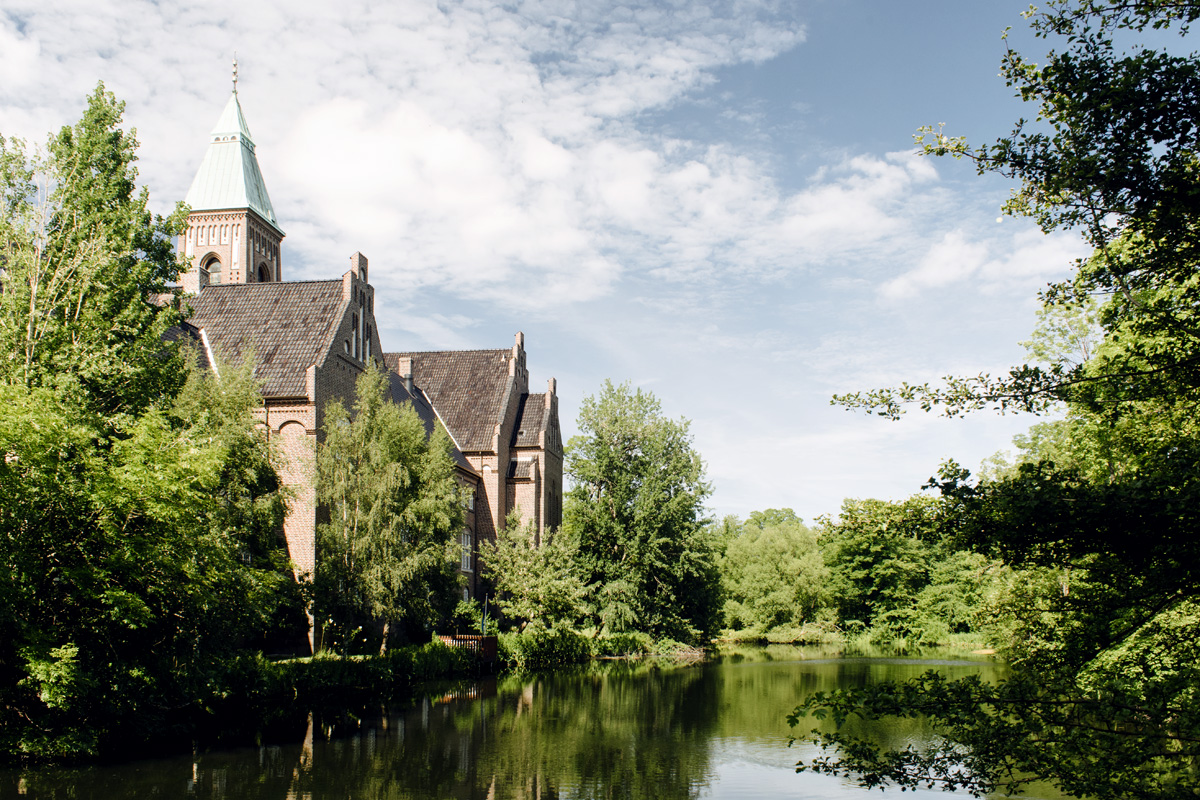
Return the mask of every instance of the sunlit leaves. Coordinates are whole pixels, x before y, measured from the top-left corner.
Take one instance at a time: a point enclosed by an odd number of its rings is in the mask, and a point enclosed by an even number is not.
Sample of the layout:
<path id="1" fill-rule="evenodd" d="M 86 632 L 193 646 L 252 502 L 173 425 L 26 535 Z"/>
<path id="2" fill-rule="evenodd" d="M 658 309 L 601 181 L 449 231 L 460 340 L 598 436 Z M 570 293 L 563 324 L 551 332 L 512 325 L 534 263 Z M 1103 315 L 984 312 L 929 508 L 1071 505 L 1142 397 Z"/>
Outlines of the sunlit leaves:
<path id="1" fill-rule="evenodd" d="M 329 519 L 318 528 L 318 564 L 315 584 L 318 619 L 328 628 L 326 646 L 351 648 L 355 631 L 363 621 L 404 622 L 420 627 L 430 625 L 452 609 L 457 588 L 457 537 L 462 531 L 461 499 L 448 437 L 439 425 L 430 436 L 411 404 L 397 405 L 385 394 L 389 379 L 379 368 L 369 368 L 357 378 L 353 417 L 339 401 L 326 406 L 325 439 L 317 453 L 317 498 L 328 507 Z"/>
<path id="2" fill-rule="evenodd" d="M 716 565 L 718 543 L 705 524 L 703 503 L 710 491 L 699 454 L 693 449 L 687 421 L 666 419 L 654 394 L 607 382 L 600 394 L 584 399 L 578 422 L 581 433 L 567 444 L 565 470 L 573 484 L 564 504 L 564 529 L 578 540 L 578 563 L 585 581 L 593 586 L 593 617 L 608 631 L 639 630 L 684 641 L 704 640 L 717 629 L 719 609 L 719 578 Z"/>

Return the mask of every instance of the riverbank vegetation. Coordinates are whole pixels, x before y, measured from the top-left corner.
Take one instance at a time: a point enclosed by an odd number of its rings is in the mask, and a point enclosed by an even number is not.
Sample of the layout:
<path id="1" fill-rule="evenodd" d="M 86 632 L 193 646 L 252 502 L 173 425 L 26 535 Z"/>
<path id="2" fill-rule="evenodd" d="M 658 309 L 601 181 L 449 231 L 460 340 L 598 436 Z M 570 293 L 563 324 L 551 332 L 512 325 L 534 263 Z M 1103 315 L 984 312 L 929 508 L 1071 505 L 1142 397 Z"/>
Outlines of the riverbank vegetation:
<path id="1" fill-rule="evenodd" d="M 981 649 L 994 643 L 991 607 L 1001 591 L 1002 562 L 957 549 L 944 537 L 945 504 L 935 498 L 919 495 L 901 502 L 846 500 L 837 519 L 823 519 L 810 529 L 789 508 L 754 512 L 744 524 L 733 518 L 722 523 L 730 539 L 721 564 L 725 593 L 725 639 L 743 641 L 888 645 L 901 648 L 942 645 Z"/>

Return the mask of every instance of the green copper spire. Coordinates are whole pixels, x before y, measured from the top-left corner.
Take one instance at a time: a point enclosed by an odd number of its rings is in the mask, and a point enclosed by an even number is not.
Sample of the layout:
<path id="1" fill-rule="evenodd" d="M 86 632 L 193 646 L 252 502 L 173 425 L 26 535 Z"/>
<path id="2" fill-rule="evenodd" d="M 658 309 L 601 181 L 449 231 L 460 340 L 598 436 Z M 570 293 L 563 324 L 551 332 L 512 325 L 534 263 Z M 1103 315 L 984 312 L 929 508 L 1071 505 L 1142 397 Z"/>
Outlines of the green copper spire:
<path id="1" fill-rule="evenodd" d="M 249 208 L 282 233 L 278 226 L 274 211 L 255 154 L 255 146 L 240 106 L 236 89 L 236 60 L 234 70 L 234 89 L 216 125 L 211 132 L 211 141 L 185 200 L 193 211 L 202 211 Z"/>

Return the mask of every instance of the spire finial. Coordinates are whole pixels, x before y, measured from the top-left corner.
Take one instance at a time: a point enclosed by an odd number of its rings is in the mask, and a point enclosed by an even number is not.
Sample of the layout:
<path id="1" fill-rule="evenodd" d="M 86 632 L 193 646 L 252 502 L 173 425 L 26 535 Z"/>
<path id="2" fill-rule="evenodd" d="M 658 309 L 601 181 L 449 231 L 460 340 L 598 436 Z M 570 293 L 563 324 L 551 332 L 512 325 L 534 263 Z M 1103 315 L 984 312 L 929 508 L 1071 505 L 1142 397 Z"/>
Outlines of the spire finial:
<path id="1" fill-rule="evenodd" d="M 233 93 L 237 94 L 238 68 L 238 64 L 235 51 L 232 64 L 232 73 Z"/>

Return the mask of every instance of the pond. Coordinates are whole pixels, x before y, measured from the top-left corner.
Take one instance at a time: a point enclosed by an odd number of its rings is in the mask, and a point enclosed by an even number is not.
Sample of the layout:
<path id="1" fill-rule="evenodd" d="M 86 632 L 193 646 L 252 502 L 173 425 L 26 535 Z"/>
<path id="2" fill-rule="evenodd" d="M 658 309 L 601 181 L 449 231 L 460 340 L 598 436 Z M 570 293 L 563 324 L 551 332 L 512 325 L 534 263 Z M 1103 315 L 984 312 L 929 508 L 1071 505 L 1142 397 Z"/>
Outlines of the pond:
<path id="1" fill-rule="evenodd" d="M 1000 676 L 1003 666 L 989 659 L 958 654 L 933 658 L 845 657 L 821 648 L 776 647 L 727 649 L 716 660 L 687 667 L 638 662 L 597 662 L 584 669 L 454 684 L 403 709 L 373 709 L 349 719 L 325 720 L 300 712 L 290 741 L 266 741 L 262 746 L 111 766 L 0 772 L 0 797 L 47 798 L 211 798 L 215 800 L 283 800 L 473 798 L 481 800 L 571 798 L 834 798 L 880 797 L 841 779 L 793 772 L 796 761 L 816 754 L 816 747 L 798 742 L 789 748 L 785 715 L 809 692 L 915 676 L 932 667 L 953 678 L 978 672 L 991 679 Z M 894 745 L 928 738 L 929 732 L 918 722 L 908 721 L 879 728 L 876 733 Z M 916 795 L 947 798 L 938 791 Z"/>

